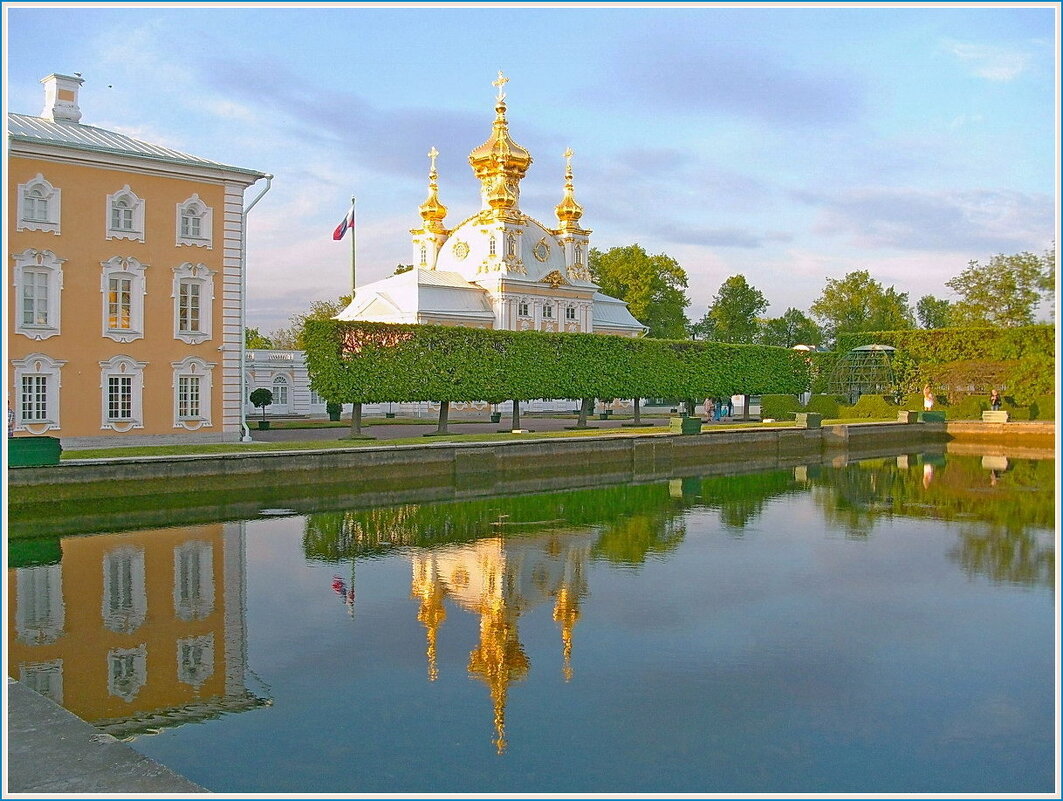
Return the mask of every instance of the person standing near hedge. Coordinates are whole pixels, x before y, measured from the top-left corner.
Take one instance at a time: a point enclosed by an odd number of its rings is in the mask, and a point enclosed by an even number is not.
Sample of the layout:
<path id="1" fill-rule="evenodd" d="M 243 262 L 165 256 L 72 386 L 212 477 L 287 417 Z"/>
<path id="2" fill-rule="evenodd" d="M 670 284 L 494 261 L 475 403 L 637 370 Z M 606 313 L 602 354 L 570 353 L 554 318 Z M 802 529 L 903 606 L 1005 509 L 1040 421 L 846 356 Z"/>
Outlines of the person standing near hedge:
<path id="1" fill-rule="evenodd" d="M 990 394 L 990 406 L 993 411 L 1000 411 L 1002 404 L 1002 400 L 998 390 L 993 388 Z"/>
<path id="2" fill-rule="evenodd" d="M 929 384 L 926 384 L 923 389 L 924 403 L 924 411 L 930 412 L 933 408 L 935 399 Z"/>

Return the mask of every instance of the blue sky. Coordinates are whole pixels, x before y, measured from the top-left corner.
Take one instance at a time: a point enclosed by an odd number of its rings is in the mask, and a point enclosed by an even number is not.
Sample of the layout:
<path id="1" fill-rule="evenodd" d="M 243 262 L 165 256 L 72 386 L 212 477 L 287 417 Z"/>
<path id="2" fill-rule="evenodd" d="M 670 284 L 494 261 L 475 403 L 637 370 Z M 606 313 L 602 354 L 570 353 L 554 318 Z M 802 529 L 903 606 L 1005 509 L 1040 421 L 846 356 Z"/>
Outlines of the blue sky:
<path id="1" fill-rule="evenodd" d="M 358 200 L 358 283 L 380 279 L 412 259 L 409 234 L 426 193 L 429 148 L 439 149 L 440 196 L 453 225 L 478 209 L 478 188 L 466 156 L 490 134 L 497 70 L 505 70 L 511 135 L 535 158 L 520 196 L 523 211 L 550 225 L 561 194 L 565 148 L 573 148 L 576 194 L 596 248 L 634 244 L 675 257 L 689 274 L 690 318 L 698 319 L 728 276 L 741 274 L 767 297 L 773 317 L 792 306 L 806 311 L 828 280 L 862 268 L 915 301 L 925 294 L 952 298 L 944 284 L 974 259 L 1049 247 L 1057 234 L 1057 6 L 831 7 L 592 6 L 348 7 L 39 6 L 5 5 L 7 110 L 39 114 L 44 96 L 38 80 L 53 72 L 83 74 L 82 121 L 208 158 L 275 174 L 272 190 L 249 215 L 248 323 L 272 331 L 317 299 L 335 298 L 349 289 L 349 243 L 330 239 L 353 194 Z"/>

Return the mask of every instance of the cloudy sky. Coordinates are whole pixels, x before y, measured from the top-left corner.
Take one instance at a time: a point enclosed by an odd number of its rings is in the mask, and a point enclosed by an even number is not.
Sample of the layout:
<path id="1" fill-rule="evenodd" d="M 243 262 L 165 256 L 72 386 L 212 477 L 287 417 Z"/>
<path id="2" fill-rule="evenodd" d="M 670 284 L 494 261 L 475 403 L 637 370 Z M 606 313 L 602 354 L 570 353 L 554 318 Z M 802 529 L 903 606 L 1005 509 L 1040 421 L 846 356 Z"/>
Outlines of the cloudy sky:
<path id="1" fill-rule="evenodd" d="M 330 234 L 357 196 L 358 284 L 383 278 L 412 257 L 408 230 L 419 224 L 431 146 L 439 150 L 440 195 L 453 225 L 478 209 L 478 188 L 466 156 L 490 134 L 497 71 L 505 70 L 511 134 L 535 157 L 520 198 L 523 211 L 550 225 L 561 194 L 564 149 L 573 148 L 576 189 L 596 248 L 635 244 L 676 257 L 690 276 L 688 317 L 699 318 L 725 279 L 740 273 L 769 299 L 773 317 L 793 306 L 805 311 L 830 279 L 861 268 L 915 300 L 926 294 L 952 298 L 944 284 L 974 259 L 1050 247 L 1057 229 L 1057 7 L 1045 6 L 848 7 L 544 6 L 401 7 L 323 6 L 205 8 L 181 5 L 36 7 L 6 4 L 6 109 L 36 115 L 42 106 L 41 78 L 53 72 L 83 74 L 82 121 L 214 160 L 275 174 L 272 189 L 249 215 L 249 323 L 270 331 L 317 299 L 332 299 L 350 290 L 350 241 L 334 242 Z"/>

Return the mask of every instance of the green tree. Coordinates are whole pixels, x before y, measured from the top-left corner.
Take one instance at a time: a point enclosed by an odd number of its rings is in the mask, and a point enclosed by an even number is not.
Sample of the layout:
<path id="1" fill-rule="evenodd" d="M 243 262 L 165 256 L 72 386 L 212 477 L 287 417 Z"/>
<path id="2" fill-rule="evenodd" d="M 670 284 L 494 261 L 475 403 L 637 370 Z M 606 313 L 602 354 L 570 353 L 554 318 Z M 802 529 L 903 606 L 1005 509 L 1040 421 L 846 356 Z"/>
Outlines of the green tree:
<path id="1" fill-rule="evenodd" d="M 1043 259 L 1029 252 L 1008 255 L 996 254 L 985 266 L 973 259 L 963 272 L 945 284 L 962 298 L 953 305 L 952 324 L 964 326 L 987 326 L 1012 327 L 1032 324 L 1046 280 Z"/>
<path id="2" fill-rule="evenodd" d="M 1039 283 L 1039 288 L 1043 296 L 1044 300 L 1050 302 L 1054 300 L 1056 288 L 1056 247 L 1054 241 L 1051 247 L 1044 254 L 1042 260 L 1043 269 Z M 1050 311 L 1054 320 L 1055 309 L 1053 304 Z"/>
<path id="3" fill-rule="evenodd" d="M 757 344 L 790 347 L 800 344 L 820 346 L 823 342 L 824 336 L 822 330 L 818 324 L 798 309 L 792 307 L 787 309 L 781 317 L 762 320 L 756 337 Z"/>
<path id="4" fill-rule="evenodd" d="M 604 252 L 594 249 L 590 251 L 588 262 L 592 277 L 603 293 L 619 298 L 627 302 L 632 315 L 649 328 L 648 336 L 658 338 L 685 339 L 687 335 L 687 319 L 684 312 L 689 303 L 686 293 L 687 275 L 677 261 L 666 254 L 648 255 L 641 246 L 635 244 L 624 247 L 616 247 Z"/>
<path id="5" fill-rule="evenodd" d="M 344 295 L 335 301 L 317 300 L 312 302 L 308 311 L 300 314 L 294 314 L 289 319 L 289 327 L 278 329 L 269 334 L 275 348 L 281 349 L 304 350 L 305 346 L 303 331 L 307 320 L 331 319 L 351 303 L 352 295 Z"/>
<path id="6" fill-rule="evenodd" d="M 734 343 L 753 343 L 758 330 L 757 318 L 768 308 L 768 303 L 763 294 L 749 285 L 744 276 L 736 275 L 730 277 L 723 283 L 708 310 L 706 316 L 711 323 L 711 329 L 707 338 L 716 341 Z"/>
<path id="7" fill-rule="evenodd" d="M 949 327 L 951 319 L 951 302 L 945 299 L 939 299 L 931 295 L 926 295 L 919 300 L 916 306 L 916 312 L 920 325 L 926 329 L 932 329 Z"/>
<path id="8" fill-rule="evenodd" d="M 908 303 L 908 293 L 898 293 L 893 287 L 885 288 L 865 270 L 849 272 L 843 279 L 829 279 L 821 295 L 810 307 L 811 314 L 820 321 L 828 338 L 833 341 L 840 333 L 910 329 L 914 327 L 914 317 Z"/>
<path id="9" fill-rule="evenodd" d="M 397 275 L 405 273 L 413 270 L 413 264 L 403 264 L 399 263 L 396 267 L 392 275 Z"/>
<path id="10" fill-rule="evenodd" d="M 273 348 L 273 344 L 270 339 L 262 335 L 257 327 L 253 328 L 245 328 L 245 347 L 249 349 L 269 349 Z"/>

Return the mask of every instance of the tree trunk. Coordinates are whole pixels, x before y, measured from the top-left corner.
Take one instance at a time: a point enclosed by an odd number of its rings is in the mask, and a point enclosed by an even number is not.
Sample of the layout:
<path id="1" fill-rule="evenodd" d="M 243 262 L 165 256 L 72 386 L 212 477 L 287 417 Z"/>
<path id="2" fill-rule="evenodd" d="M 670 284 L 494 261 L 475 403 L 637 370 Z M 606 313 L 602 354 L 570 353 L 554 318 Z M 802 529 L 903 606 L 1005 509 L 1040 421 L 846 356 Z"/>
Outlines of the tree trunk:
<path id="1" fill-rule="evenodd" d="M 520 430 L 520 417 L 519 400 L 513 400 L 511 428 L 513 430 Z"/>
<path id="2" fill-rule="evenodd" d="M 354 402 L 352 406 L 351 422 L 349 435 L 353 437 L 360 436 L 362 433 L 361 428 L 362 406 L 362 402 Z"/>
<path id="3" fill-rule="evenodd" d="M 438 423 L 436 433 L 440 434 L 444 434 L 448 433 L 447 424 L 448 426 L 449 408 L 449 401 L 441 401 L 440 406 Z"/>
<path id="4" fill-rule="evenodd" d="M 640 409 L 640 398 L 637 397 L 633 399 L 633 424 L 637 426 L 641 424 Z"/>
<path id="5" fill-rule="evenodd" d="M 587 428 L 587 420 L 594 403 L 594 398 L 582 398 L 579 415 L 576 426 L 578 428 Z"/>
<path id="6" fill-rule="evenodd" d="M 750 395 L 744 393 L 743 398 L 743 420 L 750 420 Z"/>
<path id="7" fill-rule="evenodd" d="M 692 399 L 687 399 L 686 404 L 687 408 L 688 416 L 692 417 L 696 416 L 695 412 L 696 406 L 696 400 Z"/>

